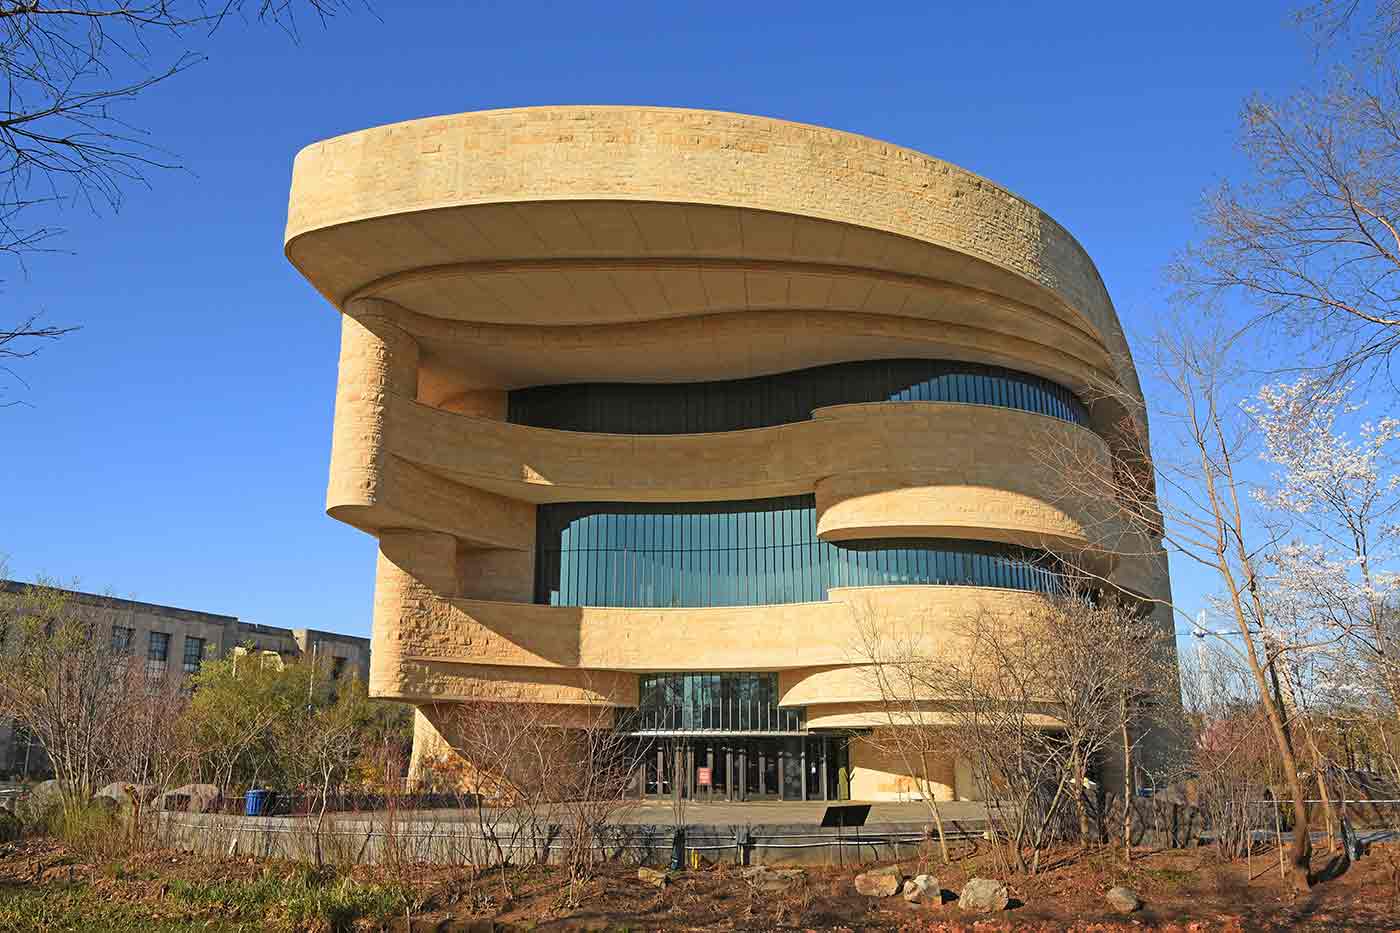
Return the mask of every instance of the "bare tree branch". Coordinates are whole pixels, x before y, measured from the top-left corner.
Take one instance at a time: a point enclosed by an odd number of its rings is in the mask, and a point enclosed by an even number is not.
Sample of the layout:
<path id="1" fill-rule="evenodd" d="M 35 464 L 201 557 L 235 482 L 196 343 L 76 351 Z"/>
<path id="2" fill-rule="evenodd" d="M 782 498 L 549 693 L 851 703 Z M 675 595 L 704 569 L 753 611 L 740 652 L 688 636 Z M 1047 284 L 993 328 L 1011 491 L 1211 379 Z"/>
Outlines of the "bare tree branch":
<path id="1" fill-rule="evenodd" d="M 237 16 L 275 25 L 295 40 L 301 16 L 319 21 L 359 5 L 364 0 L 78 0 L 52 5 L 35 0 L 0 0 L 0 64 L 6 83 L 0 107 L 0 254 L 21 265 L 26 254 L 51 249 L 63 231 L 46 217 L 54 211 L 78 204 L 96 212 L 119 210 L 128 187 L 149 185 L 150 172 L 178 168 L 179 160 L 153 142 L 147 130 L 125 120 L 121 106 L 205 59 L 196 51 L 157 51 L 174 40 L 209 37 L 228 18 Z M 17 325 L 0 324 L 0 358 L 18 359 L 32 354 L 5 345 L 23 338 L 53 340 L 74 328 L 33 328 L 32 318 Z"/>

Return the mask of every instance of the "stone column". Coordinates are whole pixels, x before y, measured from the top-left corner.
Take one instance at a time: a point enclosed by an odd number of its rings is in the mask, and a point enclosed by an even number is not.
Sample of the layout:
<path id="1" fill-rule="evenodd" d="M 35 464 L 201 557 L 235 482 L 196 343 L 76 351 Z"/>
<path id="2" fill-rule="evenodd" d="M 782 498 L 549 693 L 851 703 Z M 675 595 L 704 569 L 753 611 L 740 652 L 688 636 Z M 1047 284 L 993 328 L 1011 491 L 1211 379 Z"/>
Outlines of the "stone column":
<path id="1" fill-rule="evenodd" d="M 422 654 L 443 631 L 438 619 L 441 597 L 457 596 L 457 542 L 453 536 L 445 533 L 411 530 L 394 530 L 380 533 L 373 617 L 369 693 L 375 697 L 410 700 L 425 696 L 419 665 L 404 660 L 406 655 Z"/>
<path id="2" fill-rule="evenodd" d="M 342 316 L 342 337 L 327 502 L 327 511 L 372 506 L 377 502 L 384 472 L 386 431 L 391 430 L 386 413 L 392 395 L 412 400 L 416 398 L 419 351 L 416 340 L 396 323 L 397 306 L 385 301 L 365 299 L 351 302 Z"/>

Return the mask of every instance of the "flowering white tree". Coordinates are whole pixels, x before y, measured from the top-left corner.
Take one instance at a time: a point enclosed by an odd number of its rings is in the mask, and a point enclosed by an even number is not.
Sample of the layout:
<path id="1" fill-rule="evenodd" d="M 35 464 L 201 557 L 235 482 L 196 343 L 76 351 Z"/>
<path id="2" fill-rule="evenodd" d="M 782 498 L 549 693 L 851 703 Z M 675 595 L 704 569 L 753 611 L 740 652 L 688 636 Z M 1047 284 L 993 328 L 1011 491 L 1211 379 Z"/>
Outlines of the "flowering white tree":
<path id="1" fill-rule="evenodd" d="M 1267 584 L 1275 639 L 1298 652 L 1287 677 L 1296 697 L 1314 696 L 1335 709 L 1362 708 L 1374 722 L 1400 718 L 1400 641 L 1395 608 L 1400 591 L 1397 561 L 1400 557 L 1400 480 L 1394 448 L 1400 436 L 1400 418 L 1361 422 L 1351 434 L 1340 425 L 1362 408 L 1352 401 L 1355 387 L 1304 377 L 1290 383 L 1264 386 L 1249 409 L 1263 437 L 1263 459 L 1276 467 L 1269 485 L 1255 491 L 1255 499 L 1302 534 L 1271 549 Z M 1374 731 L 1398 780 L 1400 767 L 1390 749 L 1391 729 Z"/>

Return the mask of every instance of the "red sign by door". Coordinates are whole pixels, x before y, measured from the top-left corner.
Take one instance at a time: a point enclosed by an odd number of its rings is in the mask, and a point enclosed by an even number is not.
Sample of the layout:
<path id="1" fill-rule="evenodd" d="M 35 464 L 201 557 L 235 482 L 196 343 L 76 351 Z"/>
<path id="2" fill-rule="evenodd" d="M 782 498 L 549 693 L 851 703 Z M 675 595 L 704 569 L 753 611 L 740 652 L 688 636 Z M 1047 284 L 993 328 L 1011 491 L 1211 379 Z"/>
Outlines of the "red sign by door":
<path id="1" fill-rule="evenodd" d="M 712 785 L 712 768 L 708 767 L 699 767 L 697 770 L 697 786 L 708 787 Z"/>

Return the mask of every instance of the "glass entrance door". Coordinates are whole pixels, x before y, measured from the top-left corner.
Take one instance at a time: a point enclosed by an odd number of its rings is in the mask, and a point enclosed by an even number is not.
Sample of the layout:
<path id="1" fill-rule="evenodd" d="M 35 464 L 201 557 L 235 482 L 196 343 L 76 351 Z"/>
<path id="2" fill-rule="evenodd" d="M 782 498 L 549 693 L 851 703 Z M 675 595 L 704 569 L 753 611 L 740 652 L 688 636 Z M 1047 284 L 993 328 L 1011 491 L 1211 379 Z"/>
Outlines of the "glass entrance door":
<path id="1" fill-rule="evenodd" d="M 808 735 L 797 737 L 638 738 L 636 745 L 641 775 L 640 792 L 651 798 L 668 798 L 678 784 L 681 793 L 697 800 L 838 800 L 844 789 L 845 741 L 837 736 Z"/>
<path id="2" fill-rule="evenodd" d="M 783 756 L 782 781 L 782 797 L 786 800 L 804 800 L 804 754 L 807 740 L 803 738 L 781 740 Z"/>

